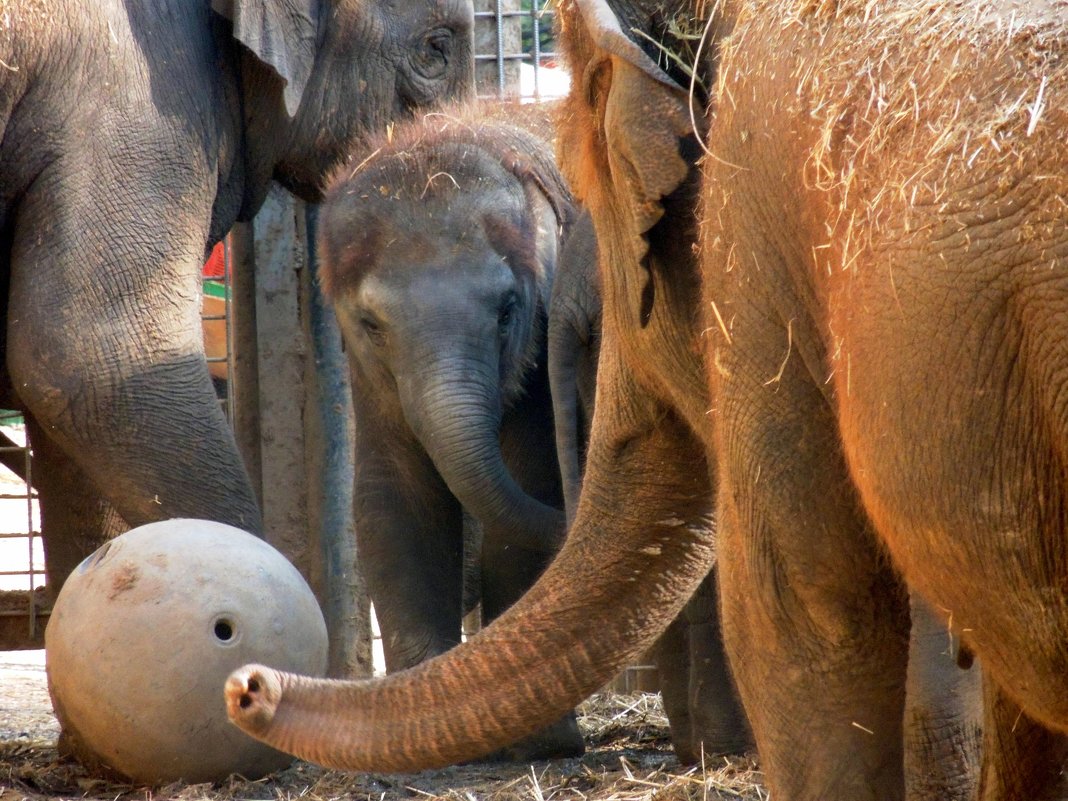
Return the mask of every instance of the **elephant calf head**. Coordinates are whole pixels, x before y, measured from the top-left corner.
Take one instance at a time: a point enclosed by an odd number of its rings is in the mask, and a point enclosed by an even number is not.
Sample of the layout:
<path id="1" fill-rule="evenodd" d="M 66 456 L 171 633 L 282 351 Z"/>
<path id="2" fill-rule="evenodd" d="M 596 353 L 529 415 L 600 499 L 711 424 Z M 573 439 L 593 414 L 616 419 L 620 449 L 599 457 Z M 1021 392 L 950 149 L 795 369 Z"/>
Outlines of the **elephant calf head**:
<path id="1" fill-rule="evenodd" d="M 561 230 L 571 220 L 571 197 L 553 165 L 549 148 L 523 129 L 468 119 L 469 112 L 456 110 L 426 117 L 394 131 L 389 142 L 374 144 L 374 153 L 357 166 L 341 166 L 328 183 L 320 236 L 323 287 L 337 309 L 346 340 L 364 371 L 384 365 L 400 385 L 425 366 L 411 362 L 431 358 L 432 341 L 455 340 L 460 324 L 444 314 L 460 315 L 479 341 L 475 347 L 501 384 L 505 404 L 519 396 L 526 373 L 540 348 Z M 485 351 L 486 337 L 498 340 L 499 346 Z"/>
<path id="2" fill-rule="evenodd" d="M 409 428 L 454 494 L 487 527 L 506 519 L 518 544 L 545 549 L 545 527 L 562 532 L 562 516 L 525 496 L 511 479 L 501 459 L 498 433 L 503 415 L 524 393 L 533 364 L 543 360 L 545 320 L 560 235 L 572 216 L 571 197 L 552 160 L 551 148 L 523 129 L 480 120 L 474 110 L 456 109 L 399 127 L 356 166 L 339 167 L 329 184 L 320 229 L 323 286 L 338 315 L 357 383 L 376 388 L 377 414 L 392 420 L 395 428 Z"/>

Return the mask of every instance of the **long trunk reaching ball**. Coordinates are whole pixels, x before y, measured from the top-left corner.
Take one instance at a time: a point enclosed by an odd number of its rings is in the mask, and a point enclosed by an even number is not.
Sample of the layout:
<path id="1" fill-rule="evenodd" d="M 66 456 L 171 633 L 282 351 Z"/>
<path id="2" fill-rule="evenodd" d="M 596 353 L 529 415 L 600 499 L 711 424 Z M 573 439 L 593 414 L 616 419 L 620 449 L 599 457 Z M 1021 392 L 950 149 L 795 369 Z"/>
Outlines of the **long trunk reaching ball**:
<path id="1" fill-rule="evenodd" d="M 557 558 L 528 593 L 489 627 L 461 646 L 416 668 L 378 680 L 350 682 L 310 679 L 254 665 L 241 668 L 228 679 L 225 692 L 230 719 L 249 734 L 281 750 L 325 766 L 350 770 L 407 772 L 473 759 L 552 723 L 636 658 L 675 616 L 710 569 L 714 552 L 711 534 L 704 525 L 691 525 L 688 508 L 707 506 L 707 493 L 699 499 L 671 489 L 692 485 L 672 439 L 654 430 L 605 456 L 590 452 L 591 472 L 583 489 L 576 526 Z M 605 457 L 612 469 L 591 467 Z"/>

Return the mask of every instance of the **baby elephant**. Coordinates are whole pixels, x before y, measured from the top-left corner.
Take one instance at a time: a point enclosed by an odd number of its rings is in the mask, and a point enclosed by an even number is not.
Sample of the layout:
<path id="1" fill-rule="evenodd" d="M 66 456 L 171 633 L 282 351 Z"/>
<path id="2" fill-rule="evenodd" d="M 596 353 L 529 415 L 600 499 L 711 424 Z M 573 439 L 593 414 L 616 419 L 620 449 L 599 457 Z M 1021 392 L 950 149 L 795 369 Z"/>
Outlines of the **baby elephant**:
<path id="1" fill-rule="evenodd" d="M 355 510 L 358 551 L 381 628 L 388 671 L 406 669 L 459 643 L 463 610 L 464 517 L 471 516 L 482 528 L 481 591 L 483 618 L 490 621 L 506 609 L 532 584 L 554 554 L 565 532 L 546 360 L 546 317 L 559 246 L 574 214 L 573 200 L 554 164 L 551 146 L 522 128 L 489 121 L 472 109 L 428 116 L 396 129 L 368 155 L 336 170 L 320 215 L 321 282 L 337 314 L 350 362 L 356 420 Z M 509 752 L 516 759 L 579 754 L 584 746 L 572 715 Z"/>

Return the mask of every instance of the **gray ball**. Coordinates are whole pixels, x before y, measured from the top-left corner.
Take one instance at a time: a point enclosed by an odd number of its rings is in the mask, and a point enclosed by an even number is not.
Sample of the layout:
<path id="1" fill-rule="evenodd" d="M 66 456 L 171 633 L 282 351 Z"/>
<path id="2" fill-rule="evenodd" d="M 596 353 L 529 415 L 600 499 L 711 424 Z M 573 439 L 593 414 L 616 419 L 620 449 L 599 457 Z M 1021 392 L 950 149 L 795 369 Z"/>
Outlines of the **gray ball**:
<path id="1" fill-rule="evenodd" d="M 61 744 L 85 764 L 144 784 L 219 781 L 234 772 L 253 779 L 289 764 L 291 758 L 252 739 L 228 722 L 222 689 L 230 671 L 251 662 L 309 675 L 322 675 L 326 669 L 328 639 L 324 620 L 315 598 L 302 576 L 278 551 L 260 539 L 228 525 L 202 520 L 177 519 L 138 527 L 104 545 L 80 564 L 63 585 L 46 629 L 46 653 L 50 695 L 63 731 Z"/>

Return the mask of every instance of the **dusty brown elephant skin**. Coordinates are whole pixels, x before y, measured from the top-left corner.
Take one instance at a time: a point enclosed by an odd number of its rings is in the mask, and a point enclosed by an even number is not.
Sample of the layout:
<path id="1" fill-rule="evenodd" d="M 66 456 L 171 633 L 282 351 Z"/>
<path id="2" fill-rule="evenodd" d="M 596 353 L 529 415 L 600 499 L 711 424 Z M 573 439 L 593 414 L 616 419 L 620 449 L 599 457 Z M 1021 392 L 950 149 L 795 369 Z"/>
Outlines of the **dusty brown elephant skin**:
<path id="1" fill-rule="evenodd" d="M 597 268 L 597 248 L 592 218 L 587 211 L 578 218 L 562 249 L 554 281 L 548 331 L 548 364 L 554 411 L 557 449 L 568 516 L 572 521 L 575 517 L 594 407 L 602 315 L 600 279 Z M 691 765 L 718 754 L 743 752 L 752 748 L 751 736 L 724 661 L 719 621 L 716 577 L 713 571 L 683 610 L 644 658 L 656 665 L 660 691 L 669 720 L 673 747 L 680 762 Z M 692 241 L 693 229 L 681 225 L 679 235 Z"/>
<path id="2" fill-rule="evenodd" d="M 700 124 L 707 96 L 715 98 L 705 175 L 702 276 L 670 253 L 666 235 L 678 214 L 694 216 L 696 194 L 686 186 L 696 156 L 685 77 L 673 82 L 621 32 L 644 26 L 631 2 L 618 22 L 601 2 L 564 4 L 567 43 L 581 66 L 562 152 L 594 217 L 604 266 L 604 332 L 588 470 L 574 526 L 558 559 L 524 599 L 473 642 L 393 682 L 324 688 L 253 667 L 230 679 L 231 712 L 247 729 L 280 747 L 292 747 L 302 708 L 338 708 L 354 738 L 335 748 L 319 742 L 302 753 L 348 767 L 404 766 L 458 759 L 523 732 L 525 710 L 538 709 L 542 721 L 592 688 L 665 626 L 712 563 L 716 549 L 707 531 L 672 524 L 705 484 L 706 454 L 719 489 L 721 598 L 728 649 L 774 798 L 895 799 L 906 795 L 904 731 L 909 640 L 907 580 L 978 656 L 987 672 L 981 798 L 1056 798 L 1063 748 L 1065 686 L 1064 426 L 1057 395 L 1066 360 L 1057 326 L 1065 319 L 1066 225 L 1065 3 L 720 3 L 708 28 L 700 79 L 693 101 Z M 602 390 L 627 380 L 658 390 L 645 404 L 603 404 Z M 614 456 L 626 461 L 611 477 L 597 466 Z M 474 675 L 498 677 L 493 692 L 479 691 Z M 587 524 L 612 510 L 611 531 Z M 695 431 L 703 432 L 701 447 L 680 447 Z M 552 650 L 571 658 L 531 664 Z M 556 614 L 551 634 L 536 630 Z M 968 797 L 951 786 L 943 797 Z"/>
<path id="3" fill-rule="evenodd" d="M 521 125 L 493 122 L 479 108 L 460 105 L 398 125 L 336 172 L 322 205 L 318 238 L 323 286 L 337 314 L 351 368 L 355 421 L 355 523 L 358 555 L 381 630 L 387 671 L 394 673 L 442 653 L 460 642 L 465 579 L 462 558 L 477 538 L 480 566 L 475 600 L 480 599 L 483 625 L 493 620 L 530 587 L 556 553 L 565 531 L 547 366 L 546 319 L 562 244 L 574 217 L 573 198 L 555 164 L 552 145 Z M 580 754 L 585 746 L 572 713 L 557 725 L 497 755 L 523 760 Z M 508 104 L 498 115 L 520 121 L 520 106 Z"/>
<path id="4" fill-rule="evenodd" d="M 781 798 L 893 798 L 901 793 L 900 767 L 890 758 L 900 738 L 889 715 L 904 701 L 902 620 L 880 551 L 885 547 L 910 588 L 926 599 L 981 663 L 988 687 L 980 798 L 1059 798 L 1068 716 L 1068 574 L 1064 515 L 1068 421 L 1059 378 L 1068 366 L 1068 339 L 1060 332 L 1068 310 L 1068 4 L 1056 1 L 1024 3 L 888 3 L 867 19 L 862 3 L 841 2 L 807 13 L 772 15 L 767 4 L 745 4 L 722 55 L 720 97 L 704 163 L 703 294 L 707 328 L 706 363 L 716 408 L 722 596 L 726 642 L 774 796 Z M 787 669 L 803 662 L 816 666 L 818 681 Z M 800 738 L 786 720 L 810 720 Z"/>
<path id="5" fill-rule="evenodd" d="M 4 405 L 25 410 L 40 472 L 48 579 L 54 592 L 73 567 L 115 529 L 173 517 L 208 518 L 260 533 L 263 525 L 254 494 L 209 380 L 200 328 L 200 268 L 210 247 L 238 220 L 252 219 L 273 178 L 308 200 L 318 198 L 321 178 L 355 139 L 446 97 L 472 94 L 471 0 L 422 0 L 406 3 L 353 0 L 7 0 L 0 15 L 0 262 L 5 305 L 1 390 Z"/>

